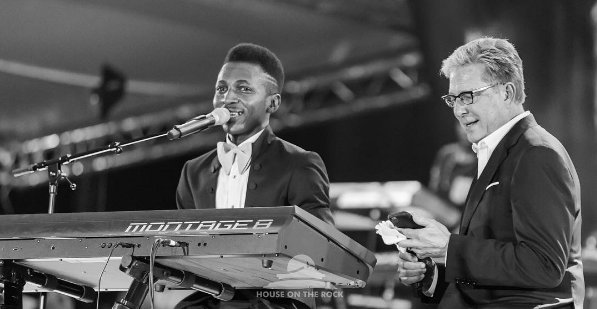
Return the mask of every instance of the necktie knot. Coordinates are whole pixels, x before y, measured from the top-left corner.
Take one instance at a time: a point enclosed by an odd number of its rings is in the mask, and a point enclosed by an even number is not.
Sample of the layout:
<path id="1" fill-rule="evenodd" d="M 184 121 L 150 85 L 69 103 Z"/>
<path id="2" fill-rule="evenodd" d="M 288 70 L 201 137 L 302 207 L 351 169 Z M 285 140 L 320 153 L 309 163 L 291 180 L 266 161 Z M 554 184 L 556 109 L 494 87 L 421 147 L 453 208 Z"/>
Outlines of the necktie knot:
<path id="1" fill-rule="evenodd" d="M 233 165 L 235 161 L 237 162 L 239 171 L 242 175 L 248 166 L 250 161 L 252 148 L 252 144 L 248 143 L 242 144 L 238 146 L 228 143 L 223 142 L 219 142 L 217 146 L 217 150 L 218 158 L 227 175 L 229 175 Z"/>

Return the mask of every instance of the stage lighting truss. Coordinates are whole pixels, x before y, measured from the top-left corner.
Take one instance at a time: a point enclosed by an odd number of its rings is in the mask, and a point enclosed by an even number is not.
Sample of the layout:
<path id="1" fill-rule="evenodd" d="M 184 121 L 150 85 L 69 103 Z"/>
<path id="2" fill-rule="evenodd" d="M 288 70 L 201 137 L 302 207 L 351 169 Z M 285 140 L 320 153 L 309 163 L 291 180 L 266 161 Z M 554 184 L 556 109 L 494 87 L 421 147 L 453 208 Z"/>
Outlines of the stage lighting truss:
<path id="1" fill-rule="evenodd" d="M 423 59 L 418 50 L 397 52 L 394 56 L 376 58 L 320 73 L 288 78 L 282 96 L 282 105 L 270 121 L 275 132 L 320 123 L 324 123 L 364 113 L 422 101 L 430 94 L 430 86 L 421 78 Z M 169 130 L 174 126 L 198 115 L 209 113 L 212 109 L 211 97 L 206 97 L 195 102 L 187 102 L 175 108 L 103 123 L 19 142 L 13 142 L 0 149 L 0 184 L 16 186 L 30 186 L 45 185 L 48 179 L 47 172 L 38 172 L 19 177 L 13 177 L 10 172 L 14 169 L 70 154 L 75 154 L 96 149 L 114 142 L 125 142 Z M 110 154 L 82 159 L 61 166 L 66 175 L 78 176 L 85 173 L 100 172 L 192 153 L 200 153 L 212 148 L 221 136 L 221 128 L 213 128 L 179 140 L 170 141 L 165 137 L 127 147 L 120 155 Z"/>

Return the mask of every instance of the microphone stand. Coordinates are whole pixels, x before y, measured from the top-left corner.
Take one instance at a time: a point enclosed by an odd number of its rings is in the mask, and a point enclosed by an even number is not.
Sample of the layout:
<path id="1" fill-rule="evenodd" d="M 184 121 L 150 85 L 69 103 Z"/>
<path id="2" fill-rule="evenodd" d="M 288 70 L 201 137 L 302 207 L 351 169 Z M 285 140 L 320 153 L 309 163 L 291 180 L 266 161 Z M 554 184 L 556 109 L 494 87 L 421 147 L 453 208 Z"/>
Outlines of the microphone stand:
<path id="1" fill-rule="evenodd" d="M 50 175 L 50 180 L 54 177 L 58 177 L 58 181 L 66 175 L 60 171 L 60 166 L 64 164 L 68 164 L 85 158 L 111 152 L 118 154 L 122 153 L 122 148 L 146 141 L 151 140 L 168 135 L 165 133 L 159 133 L 139 138 L 123 144 L 119 142 L 113 142 L 106 146 L 101 147 L 97 149 L 84 152 L 74 155 L 68 154 L 52 160 L 45 160 L 41 162 L 33 164 L 29 166 L 13 170 L 11 173 L 14 177 L 18 177 L 42 170 L 49 169 Z M 51 174 L 52 170 L 58 174 Z M 54 167 L 50 168 L 50 166 L 56 166 Z"/>
<path id="2" fill-rule="evenodd" d="M 159 133 L 136 139 L 123 144 L 116 142 L 111 143 L 107 146 L 73 155 L 69 154 L 57 158 L 36 163 L 29 166 L 13 170 L 11 173 L 14 177 L 18 177 L 47 169 L 49 181 L 49 199 L 48 214 L 54 214 L 58 185 L 60 179 L 65 179 L 69 184 L 71 190 L 76 190 L 76 184 L 72 183 L 61 169 L 62 165 L 67 164 L 86 158 L 106 153 L 114 153 L 118 154 L 122 153 L 124 147 L 130 146 L 138 143 L 155 139 L 167 135 L 167 133 Z M 40 292 L 40 309 L 46 309 L 46 292 Z"/>

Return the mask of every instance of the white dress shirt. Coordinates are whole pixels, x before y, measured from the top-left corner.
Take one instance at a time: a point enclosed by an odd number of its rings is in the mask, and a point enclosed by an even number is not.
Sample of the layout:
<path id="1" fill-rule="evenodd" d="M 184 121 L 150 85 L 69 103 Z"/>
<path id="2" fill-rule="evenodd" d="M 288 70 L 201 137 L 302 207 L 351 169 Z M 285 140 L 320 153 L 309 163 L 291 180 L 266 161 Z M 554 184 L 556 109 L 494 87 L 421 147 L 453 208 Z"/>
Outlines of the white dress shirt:
<path id="1" fill-rule="evenodd" d="M 229 176 L 225 173 L 224 167 L 220 169 L 218 177 L 216 193 L 216 209 L 233 208 L 244 208 L 246 194 L 251 162 L 248 163 L 247 166 L 241 167 L 238 166 L 238 160 L 234 160 Z M 242 143 L 241 145 L 249 143 L 250 144 L 254 143 L 260 136 L 264 130 L 261 130 Z M 228 143 L 233 144 L 228 134 L 225 142 Z"/>
<path id="2" fill-rule="evenodd" d="M 472 148 L 477 153 L 478 161 L 478 169 L 477 178 L 479 178 L 487 163 L 491 155 L 499 143 L 503 138 L 511 129 L 515 124 L 523 118 L 529 115 L 531 111 L 526 111 L 518 115 L 496 130 L 481 140 L 477 143 L 473 143 Z"/>

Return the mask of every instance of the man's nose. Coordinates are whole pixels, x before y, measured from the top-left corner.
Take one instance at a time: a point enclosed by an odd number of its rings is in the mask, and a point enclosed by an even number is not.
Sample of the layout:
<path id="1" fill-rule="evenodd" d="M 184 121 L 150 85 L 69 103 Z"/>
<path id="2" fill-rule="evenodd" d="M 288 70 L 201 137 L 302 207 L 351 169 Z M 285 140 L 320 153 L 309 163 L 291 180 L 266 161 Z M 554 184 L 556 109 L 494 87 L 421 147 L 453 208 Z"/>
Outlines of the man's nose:
<path id="1" fill-rule="evenodd" d="M 230 89 L 223 95 L 222 99 L 223 99 L 222 103 L 225 105 L 227 105 L 238 102 L 238 98 L 235 94 L 233 90 L 232 92 Z"/>
<path id="2" fill-rule="evenodd" d="M 457 116 L 457 117 L 465 114 L 469 112 L 468 111 L 467 105 L 463 104 L 460 100 L 461 99 L 457 99 L 456 101 L 455 99 L 453 110 L 454 115 Z"/>

